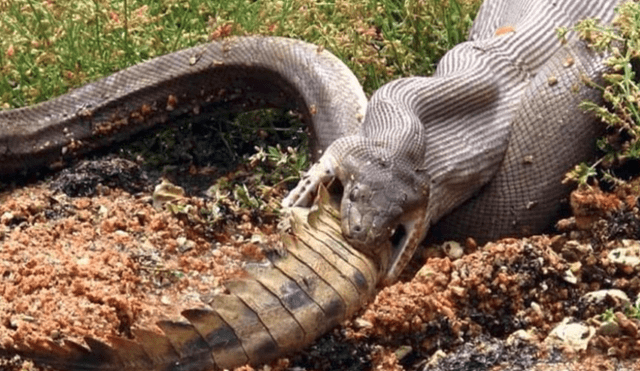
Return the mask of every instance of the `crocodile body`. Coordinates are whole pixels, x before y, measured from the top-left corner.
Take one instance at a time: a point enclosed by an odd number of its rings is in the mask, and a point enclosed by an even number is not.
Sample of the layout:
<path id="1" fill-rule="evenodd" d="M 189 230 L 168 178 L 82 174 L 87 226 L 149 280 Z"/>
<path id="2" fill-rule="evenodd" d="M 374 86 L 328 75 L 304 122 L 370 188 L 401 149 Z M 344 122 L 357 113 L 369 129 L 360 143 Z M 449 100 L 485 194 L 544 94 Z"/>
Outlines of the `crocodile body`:
<path id="1" fill-rule="evenodd" d="M 185 322 L 159 322 L 163 334 L 138 329 L 134 339 L 110 338 L 107 343 L 87 338 L 84 345 L 49 343 L 25 349 L 0 349 L 0 355 L 20 354 L 41 363 L 67 370 L 201 370 L 230 368 L 247 363 L 258 364 L 306 345 L 353 313 L 375 294 L 377 286 L 394 281 L 430 228 L 440 237 L 473 236 L 481 240 L 534 233 L 546 227 L 558 212 L 558 201 L 569 191 L 559 183 L 566 170 L 592 155 L 599 122 L 576 107 L 583 99 L 599 100 L 599 92 L 579 83 L 585 77 L 597 81 L 604 70 L 601 57 L 593 53 L 572 33 L 564 44 L 555 36 L 555 29 L 591 16 L 610 23 L 617 0 L 526 1 L 487 0 L 481 8 L 468 40 L 444 56 L 434 76 L 398 79 L 380 88 L 368 103 L 355 77 L 335 56 L 312 45 L 290 39 L 253 37 L 232 38 L 166 55 L 130 68 L 40 105 L 0 113 L 0 177 L 43 166 L 56 166 L 89 151 L 115 143 L 149 127 L 186 114 L 205 113 L 222 105 L 234 111 L 273 106 L 297 110 L 310 127 L 315 164 L 283 203 L 292 208 L 292 229 L 282 235 L 288 254 L 270 256 L 268 265 L 247 266 L 249 278 L 226 283 L 229 294 L 216 296 L 207 307 L 184 311 Z M 345 190 L 339 212 L 314 212 L 293 206 L 308 206 L 322 183 L 338 178 Z"/>

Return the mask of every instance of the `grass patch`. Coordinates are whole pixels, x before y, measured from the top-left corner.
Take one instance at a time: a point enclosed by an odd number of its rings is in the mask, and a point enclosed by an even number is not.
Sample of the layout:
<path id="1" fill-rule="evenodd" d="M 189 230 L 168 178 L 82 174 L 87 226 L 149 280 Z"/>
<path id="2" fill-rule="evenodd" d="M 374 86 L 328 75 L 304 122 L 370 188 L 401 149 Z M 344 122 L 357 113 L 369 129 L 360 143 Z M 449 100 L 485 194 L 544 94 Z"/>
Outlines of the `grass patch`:
<path id="1" fill-rule="evenodd" d="M 342 59 L 357 74 L 368 94 L 389 80 L 402 76 L 430 74 L 439 58 L 449 49 L 464 39 L 480 1 L 459 2 L 455 0 L 386 0 L 372 1 L 340 0 L 320 2 L 308 0 L 252 1 L 246 0 L 217 1 L 191 0 L 176 1 L 126 0 L 62 0 L 58 1 L 0 0 L 0 108 L 8 109 L 26 106 L 52 98 L 78 86 L 152 57 L 231 35 L 261 34 L 294 37 L 324 46 Z"/>

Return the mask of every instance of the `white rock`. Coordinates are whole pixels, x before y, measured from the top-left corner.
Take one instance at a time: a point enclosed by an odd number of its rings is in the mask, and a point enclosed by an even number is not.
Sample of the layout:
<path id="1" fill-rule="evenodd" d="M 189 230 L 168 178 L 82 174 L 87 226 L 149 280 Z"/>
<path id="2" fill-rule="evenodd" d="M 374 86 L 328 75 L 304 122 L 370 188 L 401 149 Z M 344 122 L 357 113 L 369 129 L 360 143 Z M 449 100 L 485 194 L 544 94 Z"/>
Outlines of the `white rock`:
<path id="1" fill-rule="evenodd" d="M 552 330 L 544 341 L 547 345 L 559 347 L 569 347 L 575 351 L 586 350 L 590 339 L 595 335 L 596 331 L 594 327 L 588 326 L 582 323 L 569 323 L 573 320 L 570 318 L 566 318 Z"/>

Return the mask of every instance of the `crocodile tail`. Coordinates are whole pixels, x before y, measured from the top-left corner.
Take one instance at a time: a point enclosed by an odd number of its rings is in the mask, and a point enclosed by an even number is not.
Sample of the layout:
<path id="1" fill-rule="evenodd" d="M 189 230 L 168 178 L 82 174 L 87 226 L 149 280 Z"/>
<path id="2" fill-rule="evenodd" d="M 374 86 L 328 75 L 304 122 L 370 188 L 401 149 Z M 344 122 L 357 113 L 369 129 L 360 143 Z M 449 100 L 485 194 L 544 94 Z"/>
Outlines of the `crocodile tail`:
<path id="1" fill-rule="evenodd" d="M 182 311 L 183 321 L 161 321 L 157 323 L 160 332 L 143 329 L 133 330 L 133 339 L 110 337 L 103 341 L 85 337 L 83 344 L 67 340 L 61 344 L 51 341 L 31 345 L 29 349 L 0 350 L 5 356 L 18 354 L 36 363 L 67 371 L 111 370 L 128 371 L 180 370 L 185 371 L 229 369 L 246 364 L 261 364 L 304 347 L 352 315 L 374 296 L 380 275 L 378 266 L 364 254 L 351 247 L 342 236 L 336 209 L 322 201 L 314 209 L 293 208 L 285 219 L 289 222 L 288 231 L 282 233 L 282 249 L 270 249 L 267 260 L 259 263 L 250 263 L 245 266 L 246 274 L 243 278 L 230 280 L 224 284 L 228 292 L 216 295 L 204 307 Z M 329 199 L 325 191 L 320 199 Z"/>

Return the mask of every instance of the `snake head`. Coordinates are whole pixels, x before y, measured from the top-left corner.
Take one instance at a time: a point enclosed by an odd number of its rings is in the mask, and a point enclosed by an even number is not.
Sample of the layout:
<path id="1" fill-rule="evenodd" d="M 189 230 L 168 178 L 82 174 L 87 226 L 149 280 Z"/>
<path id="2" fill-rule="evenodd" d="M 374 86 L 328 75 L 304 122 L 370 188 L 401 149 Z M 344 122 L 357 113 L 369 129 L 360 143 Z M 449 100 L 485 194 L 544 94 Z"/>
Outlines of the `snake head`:
<path id="1" fill-rule="evenodd" d="M 399 274 L 408 262 L 426 233 L 429 223 L 427 216 L 427 207 L 429 196 L 429 187 L 424 175 L 397 159 L 385 159 L 368 157 L 368 159 L 348 155 L 343 162 L 339 177 L 344 188 L 341 205 L 342 233 L 353 246 L 376 259 L 384 273 L 382 284 L 389 284 L 396 280 Z"/>

